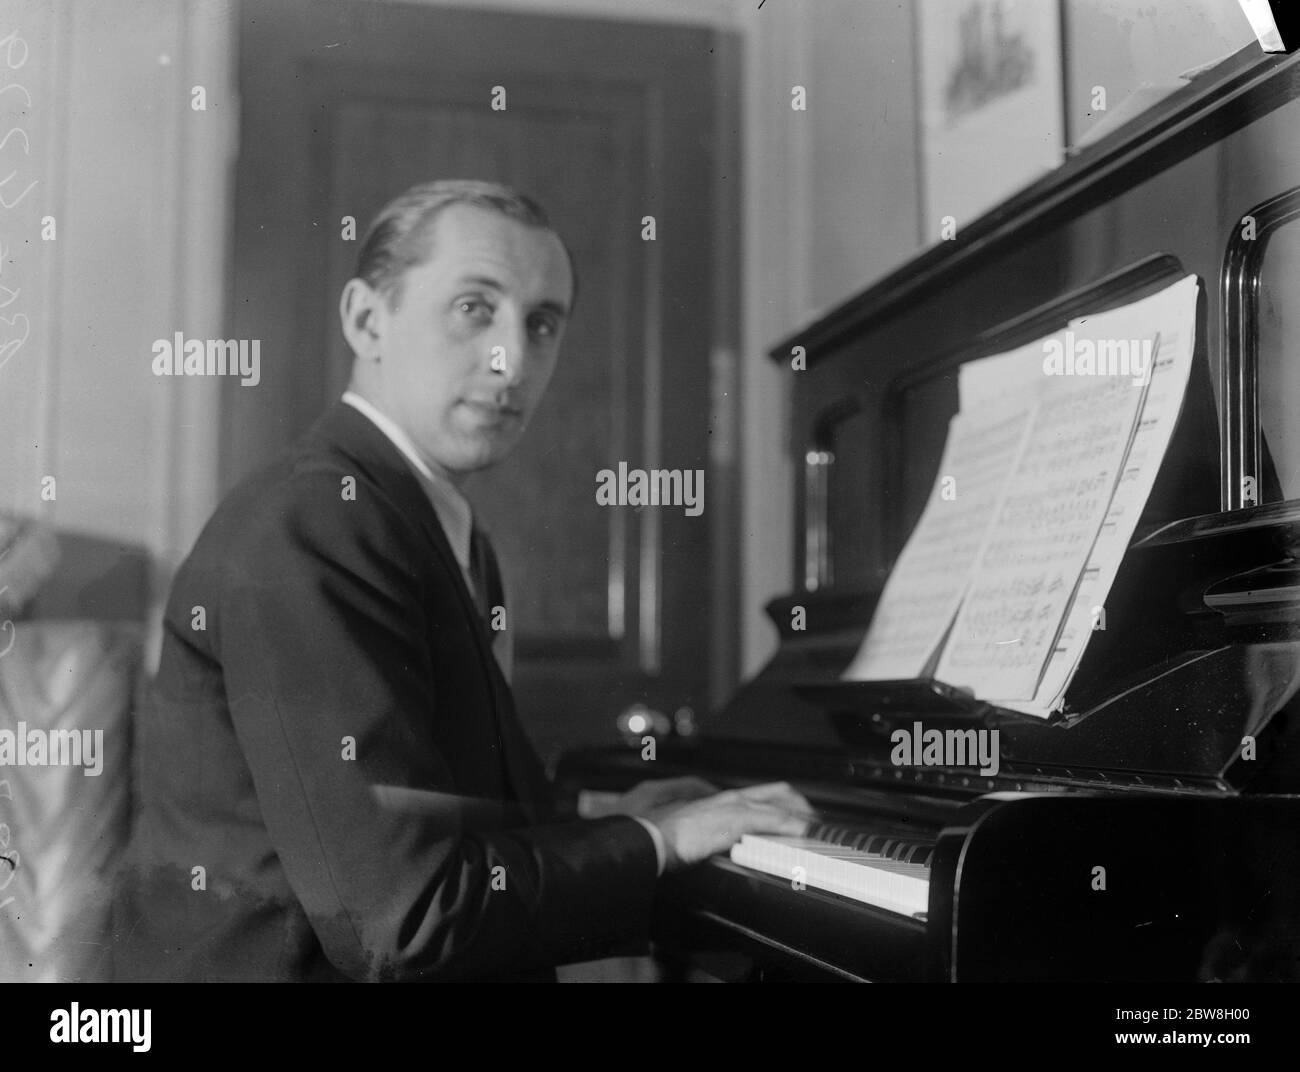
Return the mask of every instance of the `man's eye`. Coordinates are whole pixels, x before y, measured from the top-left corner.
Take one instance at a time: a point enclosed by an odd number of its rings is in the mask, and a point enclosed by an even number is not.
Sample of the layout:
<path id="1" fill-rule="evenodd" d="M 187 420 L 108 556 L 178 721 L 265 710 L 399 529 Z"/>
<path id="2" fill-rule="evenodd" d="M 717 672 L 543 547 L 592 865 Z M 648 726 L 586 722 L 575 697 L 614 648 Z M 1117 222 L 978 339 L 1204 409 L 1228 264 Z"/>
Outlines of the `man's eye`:
<path id="1" fill-rule="evenodd" d="M 559 328 L 555 318 L 544 315 L 536 315 L 530 319 L 530 330 L 533 335 L 542 338 L 550 338 L 554 336 Z"/>
<path id="2" fill-rule="evenodd" d="M 473 298 L 460 299 L 456 304 L 457 311 L 473 319 L 480 320 L 490 319 L 493 310 L 487 302 L 481 299 Z"/>

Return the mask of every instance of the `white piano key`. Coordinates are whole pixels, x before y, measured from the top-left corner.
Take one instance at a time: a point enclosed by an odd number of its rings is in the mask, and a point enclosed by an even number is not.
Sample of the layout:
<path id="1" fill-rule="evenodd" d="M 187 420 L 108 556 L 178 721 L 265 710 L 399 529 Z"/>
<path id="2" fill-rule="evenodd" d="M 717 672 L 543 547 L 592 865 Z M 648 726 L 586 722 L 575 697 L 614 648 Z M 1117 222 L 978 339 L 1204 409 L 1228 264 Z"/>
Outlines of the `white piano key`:
<path id="1" fill-rule="evenodd" d="M 736 864 L 792 881 L 798 867 L 803 869 L 802 880 L 807 887 L 821 889 L 906 915 L 924 914 L 928 908 L 929 869 L 927 865 L 884 858 L 812 838 L 773 837 L 746 835 L 731 850 L 731 858 Z"/>

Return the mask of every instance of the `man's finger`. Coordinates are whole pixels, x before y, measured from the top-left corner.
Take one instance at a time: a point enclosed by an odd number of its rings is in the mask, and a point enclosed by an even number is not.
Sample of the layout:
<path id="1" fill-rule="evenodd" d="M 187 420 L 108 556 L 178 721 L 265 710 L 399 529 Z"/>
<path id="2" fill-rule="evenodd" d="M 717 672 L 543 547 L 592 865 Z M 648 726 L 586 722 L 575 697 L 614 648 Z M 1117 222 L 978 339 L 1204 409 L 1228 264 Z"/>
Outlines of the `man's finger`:
<path id="1" fill-rule="evenodd" d="M 748 786 L 739 790 L 740 794 L 747 799 L 755 801 L 762 801 L 793 792 L 792 788 L 788 782 L 781 782 L 765 783 Z"/>
<path id="2" fill-rule="evenodd" d="M 811 820 L 806 816 L 795 814 L 784 808 L 763 803 L 751 803 L 746 808 L 741 819 L 745 832 L 789 836 L 804 836 Z"/>
<path id="3" fill-rule="evenodd" d="M 810 815 L 814 813 L 814 809 L 804 796 L 785 782 L 753 785 L 740 791 L 742 796 L 747 800 L 778 805 L 792 811 L 801 812 Z"/>
<path id="4" fill-rule="evenodd" d="M 696 776 L 685 776 L 667 780 L 664 784 L 665 789 L 669 791 L 667 795 L 674 799 L 689 800 L 701 798 L 717 794 L 719 789 L 704 779 Z"/>

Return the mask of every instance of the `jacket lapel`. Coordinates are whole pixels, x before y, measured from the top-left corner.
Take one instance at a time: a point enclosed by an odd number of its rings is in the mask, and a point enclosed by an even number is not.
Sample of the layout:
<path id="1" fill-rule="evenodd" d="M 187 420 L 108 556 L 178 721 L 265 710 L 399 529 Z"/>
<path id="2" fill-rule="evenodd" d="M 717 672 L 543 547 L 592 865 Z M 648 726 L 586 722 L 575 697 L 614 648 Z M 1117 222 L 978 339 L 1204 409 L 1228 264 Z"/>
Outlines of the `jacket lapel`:
<path id="1" fill-rule="evenodd" d="M 509 685 L 505 680 L 492 649 L 492 639 L 432 504 L 405 459 L 384 433 L 356 408 L 339 401 L 318 420 L 309 434 L 323 440 L 355 461 L 364 475 L 388 492 L 406 516 L 417 519 L 443 569 L 450 575 L 460 603 L 461 612 L 470 619 L 481 669 L 488 678 L 505 782 L 529 822 L 536 822 L 549 808 L 550 790 L 539 760 L 519 725 Z"/>

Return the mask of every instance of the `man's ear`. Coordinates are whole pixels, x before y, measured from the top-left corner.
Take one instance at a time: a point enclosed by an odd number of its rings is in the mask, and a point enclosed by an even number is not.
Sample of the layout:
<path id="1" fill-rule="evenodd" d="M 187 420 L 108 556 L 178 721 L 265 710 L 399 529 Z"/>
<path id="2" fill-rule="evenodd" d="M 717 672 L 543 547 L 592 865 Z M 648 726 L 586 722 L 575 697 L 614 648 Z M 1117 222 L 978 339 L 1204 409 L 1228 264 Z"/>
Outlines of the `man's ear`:
<path id="1" fill-rule="evenodd" d="M 354 354 L 362 360 L 377 360 L 380 356 L 380 346 L 382 329 L 382 297 L 362 278 L 351 278 L 341 292 L 339 309 L 342 331 Z"/>

